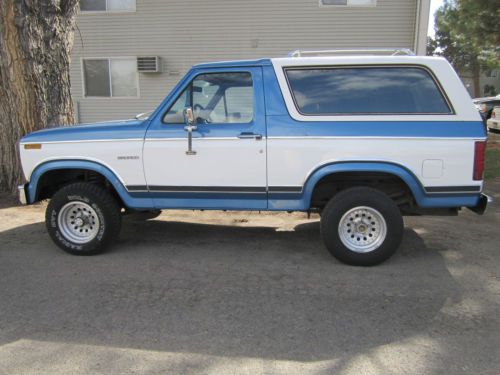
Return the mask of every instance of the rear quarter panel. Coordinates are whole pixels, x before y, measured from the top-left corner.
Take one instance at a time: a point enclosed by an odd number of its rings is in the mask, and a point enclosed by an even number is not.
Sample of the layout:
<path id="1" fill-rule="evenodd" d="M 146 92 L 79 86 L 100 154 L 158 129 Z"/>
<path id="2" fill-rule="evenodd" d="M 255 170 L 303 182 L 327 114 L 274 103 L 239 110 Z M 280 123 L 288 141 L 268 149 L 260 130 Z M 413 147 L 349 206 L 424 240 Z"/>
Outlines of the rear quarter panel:
<path id="1" fill-rule="evenodd" d="M 474 142 L 487 139 L 481 118 L 461 80 L 446 60 L 439 58 L 413 57 L 345 57 L 339 58 L 321 57 L 296 59 L 290 58 L 272 60 L 276 79 L 282 96 L 281 102 L 275 98 L 268 101 L 272 106 L 268 111 L 267 121 L 268 129 L 268 186 L 303 186 L 312 172 L 324 165 L 343 161 L 382 161 L 400 165 L 412 172 L 423 187 L 448 187 L 475 186 L 482 190 L 482 181 L 473 181 Z M 446 95 L 453 109 L 453 115 L 382 115 L 308 116 L 300 114 L 295 106 L 283 71 L 284 67 L 311 66 L 332 66 L 337 65 L 407 65 L 424 67 L 433 74 Z"/>

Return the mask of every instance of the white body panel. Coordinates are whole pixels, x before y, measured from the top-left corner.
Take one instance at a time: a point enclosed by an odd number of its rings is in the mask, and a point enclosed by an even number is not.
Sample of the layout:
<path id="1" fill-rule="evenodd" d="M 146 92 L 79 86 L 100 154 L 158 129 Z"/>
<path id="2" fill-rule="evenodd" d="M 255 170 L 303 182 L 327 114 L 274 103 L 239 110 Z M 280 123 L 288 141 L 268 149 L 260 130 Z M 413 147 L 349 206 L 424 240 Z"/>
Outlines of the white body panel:
<path id="1" fill-rule="evenodd" d="M 129 140 L 74 141 L 60 142 L 44 142 L 40 150 L 24 150 L 21 143 L 21 159 L 25 176 L 29 182 L 31 174 L 36 167 L 46 162 L 56 160 L 84 160 L 93 161 L 105 166 L 111 170 L 120 180 L 125 185 L 146 185 L 143 170 L 142 155 L 143 139 L 133 139 Z M 119 157 L 128 157 L 128 159 L 119 159 Z"/>
<path id="2" fill-rule="evenodd" d="M 193 138 L 193 149 L 198 154 L 194 155 L 186 155 L 187 145 L 187 138 L 157 139 L 145 139 L 144 154 L 146 177 L 149 186 L 232 186 L 261 187 L 266 186 L 266 165 L 265 140 L 257 141 L 253 139 L 240 139 L 236 137 L 229 137 L 225 138 Z"/>
<path id="3" fill-rule="evenodd" d="M 478 181 L 472 181 L 474 142 L 469 139 L 366 138 L 292 137 L 272 137 L 267 140 L 268 158 L 268 175 L 266 183 L 266 167 L 265 141 L 241 140 L 236 138 L 222 139 L 193 139 L 193 149 L 198 152 L 197 158 L 185 155 L 187 144 L 186 139 L 158 140 L 145 141 L 144 158 L 151 164 L 144 169 L 151 172 L 144 177 L 143 171 L 142 156 L 137 159 L 118 160 L 117 155 L 139 156 L 143 141 L 74 142 L 44 143 L 41 150 L 22 151 L 22 163 L 28 180 L 35 167 L 50 160 L 87 160 L 97 162 L 107 167 L 117 175 L 124 185 L 161 185 L 184 186 L 267 186 L 302 186 L 309 175 L 320 166 L 331 162 L 352 160 L 393 162 L 407 168 L 417 176 L 424 186 L 464 186 L 481 185 Z M 423 172 L 423 160 L 442 160 L 444 167 L 441 177 L 426 177 Z"/>
<path id="4" fill-rule="evenodd" d="M 310 174 L 321 165 L 341 161 L 382 161 L 394 163 L 405 167 L 418 177 L 422 184 L 427 187 L 434 186 L 464 186 L 481 185 L 480 181 L 472 181 L 474 146 L 474 142 L 469 139 L 457 139 L 377 138 L 365 138 L 361 137 L 345 138 L 312 137 L 300 138 L 277 137 L 268 139 L 268 156 L 269 186 L 302 186 Z M 423 162 L 428 159 L 443 160 L 444 169 L 441 178 L 426 178 L 423 174 Z"/>

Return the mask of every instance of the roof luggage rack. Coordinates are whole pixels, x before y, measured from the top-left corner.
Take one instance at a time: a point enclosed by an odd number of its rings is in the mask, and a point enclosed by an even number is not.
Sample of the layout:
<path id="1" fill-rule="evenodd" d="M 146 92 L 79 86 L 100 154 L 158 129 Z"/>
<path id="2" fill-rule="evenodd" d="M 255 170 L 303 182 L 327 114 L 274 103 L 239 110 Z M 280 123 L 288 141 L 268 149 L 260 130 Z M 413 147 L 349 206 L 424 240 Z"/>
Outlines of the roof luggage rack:
<path id="1" fill-rule="evenodd" d="M 317 50 L 307 51 L 297 50 L 293 51 L 288 54 L 289 57 L 319 56 L 347 55 L 386 55 L 395 56 L 400 55 L 411 56 L 415 56 L 414 52 L 407 48 L 370 48 L 364 49 L 345 49 L 323 50 Z"/>

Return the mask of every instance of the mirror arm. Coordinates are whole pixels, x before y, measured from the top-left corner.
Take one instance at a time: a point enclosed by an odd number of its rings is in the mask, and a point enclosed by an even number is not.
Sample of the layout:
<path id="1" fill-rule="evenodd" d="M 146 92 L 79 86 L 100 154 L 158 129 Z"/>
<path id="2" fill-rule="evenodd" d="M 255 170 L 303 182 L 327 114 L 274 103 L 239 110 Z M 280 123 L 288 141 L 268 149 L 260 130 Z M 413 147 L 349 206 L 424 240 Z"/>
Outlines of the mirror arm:
<path id="1" fill-rule="evenodd" d="M 196 155 L 196 150 L 195 152 L 192 148 L 192 134 L 193 130 L 196 130 L 197 128 L 196 126 L 188 125 L 184 128 L 188 133 L 188 150 L 186 151 L 186 155 Z"/>

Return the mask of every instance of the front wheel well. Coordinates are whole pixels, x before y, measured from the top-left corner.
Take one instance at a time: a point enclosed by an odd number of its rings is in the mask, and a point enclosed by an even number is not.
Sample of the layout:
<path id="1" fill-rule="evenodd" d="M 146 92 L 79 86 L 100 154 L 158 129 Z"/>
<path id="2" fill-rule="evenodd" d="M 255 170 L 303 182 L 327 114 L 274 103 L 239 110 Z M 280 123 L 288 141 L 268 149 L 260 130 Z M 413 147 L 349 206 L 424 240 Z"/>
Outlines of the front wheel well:
<path id="1" fill-rule="evenodd" d="M 116 190 L 106 177 L 100 173 L 89 169 L 56 169 L 45 172 L 39 179 L 35 196 L 33 200 L 34 202 L 46 199 L 50 199 L 56 192 L 66 185 L 77 182 L 85 182 L 97 185 L 103 187 L 110 192 L 121 206 L 124 207 L 124 204 Z"/>
<path id="2" fill-rule="evenodd" d="M 342 191 L 354 187 L 370 187 L 383 192 L 387 195 L 397 204 L 401 211 L 409 210 L 415 206 L 415 200 L 411 190 L 405 182 L 399 177 L 390 173 L 380 172 L 336 172 L 323 177 L 316 183 L 311 196 L 310 208 L 322 210 L 334 195 Z"/>

